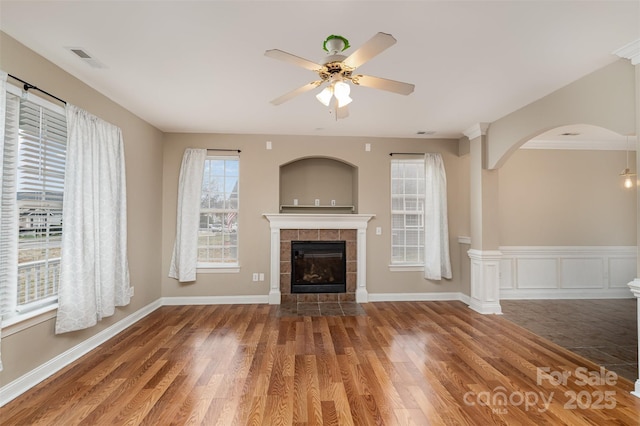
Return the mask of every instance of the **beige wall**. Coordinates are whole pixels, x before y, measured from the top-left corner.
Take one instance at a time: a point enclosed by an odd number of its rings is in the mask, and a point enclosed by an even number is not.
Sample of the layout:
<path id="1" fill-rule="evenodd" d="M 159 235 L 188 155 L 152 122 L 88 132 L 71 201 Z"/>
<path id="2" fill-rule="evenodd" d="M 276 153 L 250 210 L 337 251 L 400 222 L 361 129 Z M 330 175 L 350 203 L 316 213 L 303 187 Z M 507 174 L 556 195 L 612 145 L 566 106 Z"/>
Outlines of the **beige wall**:
<path id="1" fill-rule="evenodd" d="M 469 287 L 461 282 L 461 255 L 457 240 L 460 230 L 468 231 L 468 214 L 462 210 L 469 204 L 460 202 L 460 184 L 464 187 L 469 184 L 459 182 L 462 166 L 468 164 L 458 156 L 457 140 L 432 140 L 402 139 L 256 135 L 166 134 L 164 148 L 163 207 L 162 295 L 166 297 L 188 296 L 267 295 L 269 291 L 269 282 L 252 282 L 251 273 L 262 272 L 269 276 L 270 227 L 262 213 L 277 213 L 279 206 L 279 167 L 295 159 L 313 156 L 337 158 L 358 167 L 358 213 L 377 215 L 370 221 L 367 237 L 367 284 L 370 293 L 457 292 Z M 199 274 L 196 282 L 183 284 L 167 277 L 175 235 L 177 184 L 182 155 L 186 147 L 240 149 L 240 192 L 239 235 L 241 272 L 233 274 Z M 390 272 L 388 267 L 390 260 L 390 198 L 390 152 L 442 152 L 448 179 L 449 217 L 453 280 L 436 283 L 424 280 L 419 272 Z M 268 140 L 272 141 L 273 149 L 267 151 L 264 144 Z M 375 235 L 375 227 L 383 227 L 382 236 Z M 365 143 L 371 143 L 371 152 L 365 151 Z"/>
<path id="2" fill-rule="evenodd" d="M 619 174 L 625 165 L 625 151 L 559 150 L 521 150 L 515 152 L 499 171 L 500 203 L 500 241 L 502 246 L 636 246 L 636 190 L 622 188 L 623 181 Z M 630 152 L 630 164 L 635 163 L 635 152 Z"/>
<path id="3" fill-rule="evenodd" d="M 17 76 L 120 127 L 124 137 L 127 180 L 128 228 L 128 248 L 131 283 L 135 288 L 135 294 L 129 306 L 117 309 L 116 314 L 90 329 L 58 336 L 54 336 L 54 320 L 50 320 L 9 336 L 2 338 L 2 358 L 4 370 L 0 375 L 0 386 L 4 385 L 96 334 L 112 324 L 152 302 L 160 297 L 161 220 L 162 182 L 162 133 L 156 129 L 8 36 L 0 32 L 0 69 Z"/>

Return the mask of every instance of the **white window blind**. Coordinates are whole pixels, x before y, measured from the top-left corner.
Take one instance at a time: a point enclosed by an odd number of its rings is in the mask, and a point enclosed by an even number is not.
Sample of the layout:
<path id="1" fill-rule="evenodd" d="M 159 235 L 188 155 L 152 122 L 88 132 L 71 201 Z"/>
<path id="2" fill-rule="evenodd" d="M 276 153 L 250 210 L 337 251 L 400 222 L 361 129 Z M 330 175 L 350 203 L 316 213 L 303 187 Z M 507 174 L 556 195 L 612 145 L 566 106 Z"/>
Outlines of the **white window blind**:
<path id="1" fill-rule="evenodd" d="M 238 266 L 238 223 L 239 201 L 239 156 L 208 156 L 205 162 L 202 186 L 200 216 L 200 225 L 198 235 L 198 267 L 204 268 L 226 266 Z"/>
<path id="2" fill-rule="evenodd" d="M 0 270 L 1 314 L 7 319 L 21 312 L 55 302 L 57 297 L 61 249 L 62 211 L 66 149 L 66 120 L 63 109 L 57 106 L 49 107 L 50 103 L 33 96 L 20 97 L 7 92 L 6 130 L 3 153 L 1 221 Z"/>
<path id="3" fill-rule="evenodd" d="M 392 240 L 392 252 L 391 263 L 397 265 L 416 265 L 424 263 L 424 222 L 425 178 L 425 168 L 423 159 L 392 159 L 391 164 L 391 210 L 392 222 L 391 226 Z"/>
<path id="4" fill-rule="evenodd" d="M 6 96 L 5 123 L 5 130 L 2 151 L 2 170 L 0 190 L 0 315 L 5 319 L 15 313 L 17 298 L 17 267 L 18 257 L 17 253 L 18 235 L 18 215 L 16 197 L 16 172 L 18 141 L 18 127 L 19 97 L 7 92 Z"/>
<path id="5" fill-rule="evenodd" d="M 56 297 L 58 288 L 60 265 L 65 162 L 66 154 L 66 117 L 29 101 L 22 101 L 20 105 L 19 134 L 19 146 L 17 172 L 17 196 L 19 219 L 18 299 L 17 304 L 19 308 Z"/>

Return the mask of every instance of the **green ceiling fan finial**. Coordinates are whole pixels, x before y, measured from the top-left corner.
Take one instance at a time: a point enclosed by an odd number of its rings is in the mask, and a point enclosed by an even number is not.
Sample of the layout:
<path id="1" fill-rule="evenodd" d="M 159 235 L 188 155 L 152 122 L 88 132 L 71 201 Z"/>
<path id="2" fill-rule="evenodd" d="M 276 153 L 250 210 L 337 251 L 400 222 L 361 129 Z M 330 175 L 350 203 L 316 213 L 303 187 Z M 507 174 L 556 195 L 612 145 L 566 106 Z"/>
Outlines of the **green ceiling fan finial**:
<path id="1" fill-rule="evenodd" d="M 329 48 L 327 48 L 327 43 L 331 41 L 332 40 L 340 40 L 344 46 L 340 51 L 344 51 L 350 47 L 349 41 L 344 37 L 340 35 L 331 35 L 327 37 L 323 43 L 323 50 L 329 52 Z"/>

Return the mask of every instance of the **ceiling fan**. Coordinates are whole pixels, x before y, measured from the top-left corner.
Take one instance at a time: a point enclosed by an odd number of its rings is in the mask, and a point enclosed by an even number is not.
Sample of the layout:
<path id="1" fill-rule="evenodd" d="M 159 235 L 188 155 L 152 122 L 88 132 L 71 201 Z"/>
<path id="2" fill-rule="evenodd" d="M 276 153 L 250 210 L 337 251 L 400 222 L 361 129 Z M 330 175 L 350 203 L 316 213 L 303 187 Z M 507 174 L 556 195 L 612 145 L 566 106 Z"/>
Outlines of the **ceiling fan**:
<path id="1" fill-rule="evenodd" d="M 340 54 L 350 47 L 348 40 L 340 35 L 331 35 L 324 41 L 323 48 L 328 54 L 322 64 L 319 64 L 281 50 L 275 49 L 265 51 L 266 56 L 277 59 L 297 65 L 317 73 L 320 79 L 307 84 L 272 100 L 272 104 L 279 105 L 301 94 L 327 83 L 329 84 L 315 97 L 323 104 L 330 107 L 330 112 L 335 112 L 336 119 L 348 117 L 347 105 L 351 102 L 349 82 L 361 86 L 384 90 L 404 95 L 408 95 L 414 91 L 415 85 L 397 81 L 353 73 L 357 68 L 396 43 L 396 39 L 390 34 L 379 32 L 348 56 Z"/>

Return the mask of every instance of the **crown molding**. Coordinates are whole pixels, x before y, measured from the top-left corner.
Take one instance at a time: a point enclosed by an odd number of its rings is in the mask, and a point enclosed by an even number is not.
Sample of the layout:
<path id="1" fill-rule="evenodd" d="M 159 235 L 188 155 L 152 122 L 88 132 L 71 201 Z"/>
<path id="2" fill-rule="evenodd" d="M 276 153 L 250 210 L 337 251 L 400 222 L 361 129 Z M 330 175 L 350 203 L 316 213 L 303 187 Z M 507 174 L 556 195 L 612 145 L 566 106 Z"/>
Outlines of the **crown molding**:
<path id="1" fill-rule="evenodd" d="M 614 151 L 635 151 L 636 147 L 635 138 L 628 143 L 624 140 L 567 140 L 540 140 L 534 139 L 527 142 L 520 147 L 520 149 L 533 149 L 556 150 L 591 150 Z"/>
<path id="2" fill-rule="evenodd" d="M 629 59 L 634 66 L 640 64 L 640 39 L 638 39 L 616 50 L 612 53 L 622 58 Z"/>
<path id="3" fill-rule="evenodd" d="M 489 127 L 490 123 L 476 123 L 463 132 L 463 133 L 470 141 L 486 134 L 487 130 Z"/>

